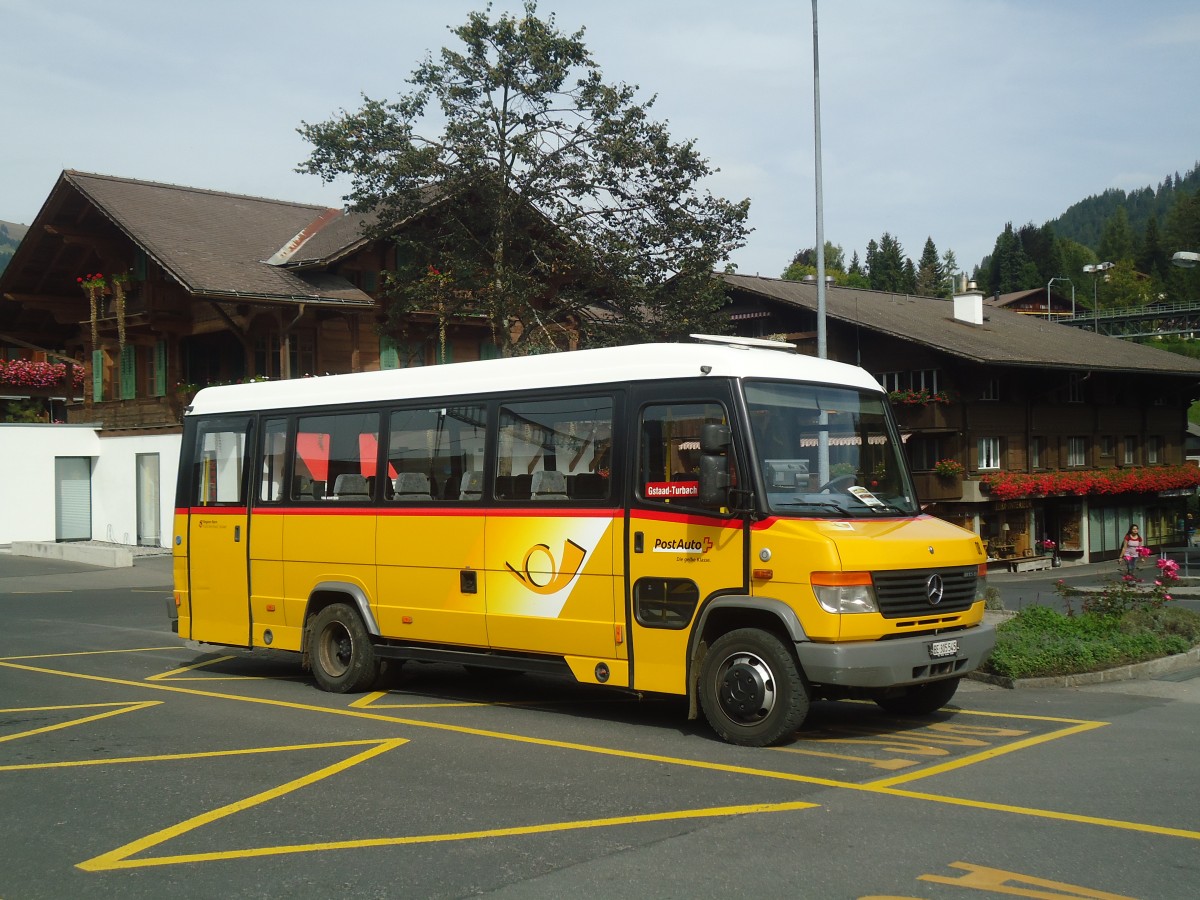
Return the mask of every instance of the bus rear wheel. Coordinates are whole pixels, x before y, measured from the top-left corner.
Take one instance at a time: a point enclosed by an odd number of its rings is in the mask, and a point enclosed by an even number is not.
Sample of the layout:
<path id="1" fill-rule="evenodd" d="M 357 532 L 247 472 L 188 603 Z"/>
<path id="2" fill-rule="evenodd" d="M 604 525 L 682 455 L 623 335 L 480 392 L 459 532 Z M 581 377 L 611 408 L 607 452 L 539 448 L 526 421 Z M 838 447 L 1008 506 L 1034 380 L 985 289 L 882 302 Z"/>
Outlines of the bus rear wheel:
<path id="1" fill-rule="evenodd" d="M 327 692 L 348 693 L 367 690 L 379 678 L 381 666 L 372 646 L 367 632 L 357 612 L 349 604 L 337 603 L 326 607 L 315 616 L 311 623 L 308 644 L 311 669 L 318 686 Z"/>
<path id="2" fill-rule="evenodd" d="M 744 746 L 767 746 L 778 742 L 794 733 L 804 721 L 809 709 L 809 691 L 795 659 L 781 640 L 768 632 L 752 628 L 733 630 L 717 639 L 707 653 L 701 668 L 699 688 L 700 702 L 710 726 L 725 741 Z"/>
<path id="3" fill-rule="evenodd" d="M 897 715 L 926 715 L 934 712 L 946 705 L 953 697 L 959 684 L 960 678 L 951 678 L 913 686 L 898 694 L 881 693 L 874 697 L 876 704 L 886 711 Z"/>

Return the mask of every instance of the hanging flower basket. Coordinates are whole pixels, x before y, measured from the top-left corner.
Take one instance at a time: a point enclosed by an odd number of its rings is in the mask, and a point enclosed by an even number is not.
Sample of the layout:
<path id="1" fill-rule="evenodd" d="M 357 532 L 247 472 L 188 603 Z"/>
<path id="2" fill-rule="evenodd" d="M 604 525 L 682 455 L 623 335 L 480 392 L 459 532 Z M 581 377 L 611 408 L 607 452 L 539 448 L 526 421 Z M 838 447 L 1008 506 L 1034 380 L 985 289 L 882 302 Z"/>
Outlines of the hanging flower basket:
<path id="1" fill-rule="evenodd" d="M 1200 467 L 1189 465 L 1052 472 L 1036 474 L 1014 473 L 987 474 L 980 478 L 981 489 L 995 499 L 1005 500 L 1054 495 L 1067 495 L 1080 496 L 1114 494 L 1149 493 L 1200 487 Z"/>

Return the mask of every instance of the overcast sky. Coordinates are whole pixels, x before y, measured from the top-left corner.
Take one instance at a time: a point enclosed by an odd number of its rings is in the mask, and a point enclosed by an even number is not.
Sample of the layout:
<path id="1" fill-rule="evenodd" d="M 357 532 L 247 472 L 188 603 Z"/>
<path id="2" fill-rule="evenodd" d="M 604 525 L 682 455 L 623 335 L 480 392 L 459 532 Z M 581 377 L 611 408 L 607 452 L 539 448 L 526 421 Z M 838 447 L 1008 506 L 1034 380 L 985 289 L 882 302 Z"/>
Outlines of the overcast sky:
<path id="1" fill-rule="evenodd" d="M 1200 5 L 1193 0 L 822 0 L 818 8 L 825 237 L 852 254 L 888 230 L 916 261 L 928 236 L 968 271 L 988 253 L 1006 222 L 1042 224 L 1091 193 L 1156 185 L 1169 173 L 1183 173 L 1200 161 Z M 177 1 L 165 0 L 0 0 L 0 220 L 30 224 L 64 168 L 340 207 L 341 191 L 293 171 L 309 152 L 296 127 L 360 105 L 360 94 L 390 100 L 408 91 L 407 78 L 426 54 L 455 43 L 448 31 L 487 0 Z M 585 28 L 584 40 L 609 82 L 636 83 L 677 140 L 694 139 L 701 153 L 722 171 L 707 186 L 730 200 L 751 199 L 749 242 L 733 259 L 742 273 L 779 276 L 797 249 L 815 245 L 812 4 L 803 0 L 541 0 L 538 15 L 554 13 L 561 31 Z M 520 0 L 494 0 L 493 13 L 521 10 Z"/>

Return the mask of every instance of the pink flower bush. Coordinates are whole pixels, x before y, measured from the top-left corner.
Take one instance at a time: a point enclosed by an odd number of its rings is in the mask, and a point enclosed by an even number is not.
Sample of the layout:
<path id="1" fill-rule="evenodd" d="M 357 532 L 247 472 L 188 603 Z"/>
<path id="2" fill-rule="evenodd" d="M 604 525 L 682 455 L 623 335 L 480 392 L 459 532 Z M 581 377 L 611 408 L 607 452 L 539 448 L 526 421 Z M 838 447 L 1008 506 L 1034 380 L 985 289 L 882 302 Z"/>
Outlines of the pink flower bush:
<path id="1" fill-rule="evenodd" d="M 66 385 L 67 367 L 65 363 L 48 363 L 19 359 L 10 361 L 0 360 L 0 384 L 18 387 L 37 388 L 52 388 Z M 82 366 L 75 366 L 73 370 L 73 386 L 80 389 L 84 382 L 84 371 Z"/>

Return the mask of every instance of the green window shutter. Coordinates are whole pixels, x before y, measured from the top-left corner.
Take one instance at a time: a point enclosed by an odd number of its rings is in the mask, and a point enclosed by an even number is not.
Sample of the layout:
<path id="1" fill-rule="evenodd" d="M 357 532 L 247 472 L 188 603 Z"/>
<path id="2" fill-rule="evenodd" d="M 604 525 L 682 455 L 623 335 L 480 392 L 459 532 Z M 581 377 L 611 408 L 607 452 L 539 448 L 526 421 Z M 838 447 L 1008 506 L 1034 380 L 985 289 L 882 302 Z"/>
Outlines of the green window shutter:
<path id="1" fill-rule="evenodd" d="M 138 281 L 145 281 L 147 274 L 147 258 L 144 251 L 138 249 L 135 253 L 132 279 Z"/>
<path id="2" fill-rule="evenodd" d="M 92 354 L 92 386 L 93 402 L 103 402 L 104 398 L 104 353 L 100 350 L 94 350 Z"/>
<path id="3" fill-rule="evenodd" d="M 378 287 L 378 273 L 373 271 L 362 271 L 361 286 L 365 292 L 372 293 L 376 291 Z"/>
<path id="4" fill-rule="evenodd" d="M 489 340 L 485 340 L 480 343 L 479 359 L 483 360 L 502 358 L 502 351 L 495 343 Z"/>
<path id="5" fill-rule="evenodd" d="M 433 341 L 433 357 L 436 364 L 447 364 L 453 362 L 453 351 L 452 344 L 447 340 L 443 346 L 440 341 Z"/>
<path id="6" fill-rule="evenodd" d="M 127 344 L 121 351 L 120 358 L 120 396 L 122 400 L 136 398 L 136 347 Z"/>
<path id="7" fill-rule="evenodd" d="M 400 368 L 400 356 L 398 347 L 393 339 L 385 335 L 380 335 L 380 370 L 393 369 Z"/>
<path id="8" fill-rule="evenodd" d="M 154 346 L 154 355 L 153 359 L 154 373 L 153 395 L 159 397 L 166 396 L 167 376 L 167 346 L 165 341 L 158 341 Z"/>

